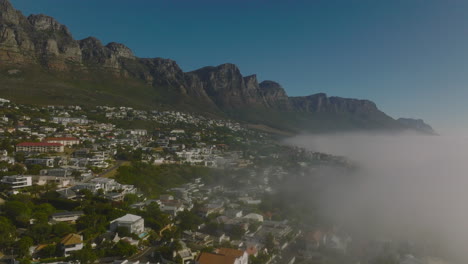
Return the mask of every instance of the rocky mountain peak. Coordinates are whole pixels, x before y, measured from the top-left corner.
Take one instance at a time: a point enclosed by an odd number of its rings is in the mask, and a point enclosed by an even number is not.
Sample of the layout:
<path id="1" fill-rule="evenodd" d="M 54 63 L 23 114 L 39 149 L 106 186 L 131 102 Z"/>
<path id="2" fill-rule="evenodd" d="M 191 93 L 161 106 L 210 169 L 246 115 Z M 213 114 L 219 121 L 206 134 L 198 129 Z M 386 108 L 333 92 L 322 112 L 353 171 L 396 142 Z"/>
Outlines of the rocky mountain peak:
<path id="1" fill-rule="evenodd" d="M 257 75 L 255 74 L 251 74 L 253 75 L 245 76 L 244 78 L 246 82 L 257 82 L 258 84 Z"/>
<path id="2" fill-rule="evenodd" d="M 255 89 L 255 90 L 259 88 L 258 79 L 257 81 L 257 76 L 254 74 L 249 76 L 244 77 L 244 79 L 245 85 L 247 89 Z"/>
<path id="3" fill-rule="evenodd" d="M 237 65 L 230 63 L 224 63 L 226 64 L 222 64 L 216 67 L 218 70 L 227 71 L 233 71 L 240 72 L 239 67 L 238 69 Z"/>
<path id="4" fill-rule="evenodd" d="M 279 83 L 272 81 L 267 80 L 262 82 L 259 85 L 261 92 L 265 95 L 274 95 L 278 97 L 287 97 L 287 95 L 285 91 L 282 86 Z"/>
<path id="5" fill-rule="evenodd" d="M 11 10 L 15 11 L 15 10 L 9 0 L 0 0 L 0 11 L 4 12 L 5 11 Z"/>
<path id="6" fill-rule="evenodd" d="M 265 90 L 274 90 L 283 89 L 281 85 L 279 83 L 272 81 L 268 80 L 264 80 L 266 81 L 263 81 L 259 84 L 260 88 L 264 89 Z"/>
<path id="7" fill-rule="evenodd" d="M 87 38 L 80 40 L 79 41 L 81 47 L 101 47 L 103 46 L 102 42 L 98 39 L 94 37 L 87 37 Z"/>
<path id="8" fill-rule="evenodd" d="M 15 10 L 9 0 L 0 0 L 0 21 L 9 24 L 19 24 L 20 20 L 21 14 L 19 11 Z"/>
<path id="9" fill-rule="evenodd" d="M 115 56 L 119 58 L 121 57 L 125 58 L 134 59 L 135 57 L 131 49 L 120 43 L 112 42 L 106 45 L 106 47 L 112 51 Z"/>
<path id="10" fill-rule="evenodd" d="M 28 20 L 35 29 L 41 31 L 48 31 L 48 30 L 56 32 L 60 32 L 64 33 L 69 36 L 71 36 L 71 34 L 66 26 L 65 26 L 61 24 L 55 19 L 49 16 L 41 14 L 37 15 L 31 15 L 27 18 Z"/>

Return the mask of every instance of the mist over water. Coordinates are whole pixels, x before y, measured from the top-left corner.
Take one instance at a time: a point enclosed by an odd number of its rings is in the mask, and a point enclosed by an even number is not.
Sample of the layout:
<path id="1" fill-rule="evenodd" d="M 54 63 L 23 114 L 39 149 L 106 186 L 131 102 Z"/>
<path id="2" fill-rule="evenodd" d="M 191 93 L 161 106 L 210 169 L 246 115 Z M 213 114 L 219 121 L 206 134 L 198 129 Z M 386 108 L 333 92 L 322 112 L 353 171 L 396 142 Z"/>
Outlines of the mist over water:
<path id="1" fill-rule="evenodd" d="M 422 136 L 409 133 L 393 134 L 379 134 L 352 133 L 348 134 L 318 135 L 303 135 L 289 139 L 286 143 L 312 150 L 346 157 L 360 167 L 356 172 L 338 176 L 332 171 L 312 172 L 312 174 L 322 174 L 319 181 L 309 182 L 320 191 L 310 198 L 318 203 L 320 212 L 356 235 L 363 236 L 369 239 L 378 239 L 407 240 L 422 244 L 437 244 L 445 256 L 468 263 L 468 178 L 468 140 L 460 138 L 439 136 Z"/>

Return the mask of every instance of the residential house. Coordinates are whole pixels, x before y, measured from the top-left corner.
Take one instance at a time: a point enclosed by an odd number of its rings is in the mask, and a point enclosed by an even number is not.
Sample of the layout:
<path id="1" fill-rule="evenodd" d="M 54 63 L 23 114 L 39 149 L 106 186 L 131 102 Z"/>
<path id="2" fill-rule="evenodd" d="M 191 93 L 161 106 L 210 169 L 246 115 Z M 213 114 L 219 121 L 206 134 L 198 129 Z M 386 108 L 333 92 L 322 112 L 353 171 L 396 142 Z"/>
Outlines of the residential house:
<path id="1" fill-rule="evenodd" d="M 4 176 L 0 181 L 2 183 L 8 185 L 13 189 L 17 189 L 26 187 L 31 186 L 32 186 L 32 177 L 30 176 L 16 175 L 12 175 L 14 176 Z"/>
<path id="2" fill-rule="evenodd" d="M 48 184 L 55 184 L 60 188 L 73 185 L 75 181 L 74 178 L 70 177 L 66 177 L 48 176 L 36 176 L 35 174 L 32 178 L 33 184 L 42 186 Z"/>
<path id="3" fill-rule="evenodd" d="M 173 216 L 175 216 L 180 212 L 184 211 L 186 209 L 190 210 L 193 206 L 192 204 L 190 207 L 186 207 L 182 201 L 181 200 L 177 200 L 171 199 L 169 200 L 160 200 L 159 199 L 158 204 L 160 204 L 160 210 Z"/>
<path id="4" fill-rule="evenodd" d="M 88 190 L 92 192 L 92 193 L 96 193 L 97 191 L 101 189 L 101 185 L 98 183 L 86 182 L 77 183 L 77 184 L 71 188 L 76 191 L 84 190 Z"/>
<path id="5" fill-rule="evenodd" d="M 83 238 L 81 235 L 75 234 L 72 233 L 64 237 L 60 242 L 60 246 L 63 252 L 64 252 L 64 256 L 67 257 L 70 255 L 70 252 L 77 251 L 83 249 L 84 244 L 83 243 Z"/>
<path id="6" fill-rule="evenodd" d="M 185 231 L 184 230 L 183 235 L 184 240 L 185 240 L 202 248 L 204 247 L 208 247 L 213 246 L 213 237 L 207 234 L 206 234 L 199 232 Z"/>
<path id="7" fill-rule="evenodd" d="M 110 230 L 116 232 L 119 227 L 123 227 L 127 228 L 130 233 L 136 234 L 140 234 L 144 232 L 144 219 L 140 216 L 129 214 L 111 221 L 110 228 Z"/>
<path id="8" fill-rule="evenodd" d="M 52 158 L 29 158 L 25 160 L 25 164 L 28 165 L 40 165 L 48 167 L 54 167 L 54 159 Z"/>
<path id="9" fill-rule="evenodd" d="M 59 193 L 61 199 L 62 198 L 72 200 L 76 199 L 77 197 L 77 195 L 75 191 L 74 191 L 70 188 L 65 188 L 63 189 L 57 189 L 56 192 Z"/>
<path id="10" fill-rule="evenodd" d="M 51 221 L 56 222 L 65 222 L 74 223 L 80 217 L 84 215 L 84 212 L 82 211 L 71 211 L 67 212 L 61 212 L 52 214 L 51 219 Z"/>

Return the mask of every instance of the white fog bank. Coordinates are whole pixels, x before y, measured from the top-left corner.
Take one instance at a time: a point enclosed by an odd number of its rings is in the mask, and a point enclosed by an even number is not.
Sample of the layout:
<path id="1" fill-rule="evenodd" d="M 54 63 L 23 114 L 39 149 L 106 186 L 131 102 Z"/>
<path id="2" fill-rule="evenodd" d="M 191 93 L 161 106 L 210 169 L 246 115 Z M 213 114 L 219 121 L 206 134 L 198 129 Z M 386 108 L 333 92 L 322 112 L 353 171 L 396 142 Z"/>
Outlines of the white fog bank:
<path id="1" fill-rule="evenodd" d="M 361 167 L 357 175 L 341 175 L 349 180 L 324 182 L 320 200 L 320 208 L 325 215 L 357 232 L 375 237 L 387 237 L 393 239 L 407 239 L 438 244 L 453 257 L 468 260 L 468 191 L 468 140 L 464 139 L 439 136 L 420 136 L 412 134 L 387 135 L 382 134 L 351 133 L 351 134 L 317 135 L 303 135 L 289 139 L 286 143 L 303 147 L 312 151 L 323 152 L 347 157 Z"/>

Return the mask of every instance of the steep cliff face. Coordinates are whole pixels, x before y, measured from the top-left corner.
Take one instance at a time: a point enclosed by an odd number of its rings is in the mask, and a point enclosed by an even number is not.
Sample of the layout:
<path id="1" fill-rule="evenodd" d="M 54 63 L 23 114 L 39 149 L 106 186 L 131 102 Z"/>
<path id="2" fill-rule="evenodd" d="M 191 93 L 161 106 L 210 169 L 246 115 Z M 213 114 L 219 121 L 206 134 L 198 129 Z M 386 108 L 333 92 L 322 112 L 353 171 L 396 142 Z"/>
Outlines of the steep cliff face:
<path id="1" fill-rule="evenodd" d="M 421 119 L 404 118 L 401 118 L 397 119 L 397 121 L 406 127 L 407 127 L 422 133 L 434 135 L 437 134 L 431 126 L 427 124 Z"/>
<path id="2" fill-rule="evenodd" d="M 296 111 L 315 112 L 325 112 L 334 113 L 345 112 L 359 114 L 364 114 L 372 112 L 380 112 L 377 107 L 373 102 L 366 100 L 351 99 L 336 97 L 329 97 L 323 93 L 319 93 L 314 95 L 299 97 L 291 97 L 290 100 L 292 106 Z"/>
<path id="3" fill-rule="evenodd" d="M 44 75 L 50 74 L 62 76 L 59 82 L 67 87 L 67 92 L 55 90 L 49 87 L 60 87 L 55 83 L 51 85 L 45 80 L 41 87 L 47 87 L 47 92 L 36 89 L 34 96 L 46 98 L 54 93 L 73 93 L 77 98 L 86 97 L 96 100 L 90 92 L 101 93 L 103 99 L 115 97 L 119 103 L 125 100 L 164 103 L 174 108 L 193 111 L 202 111 L 240 118 L 248 122 L 263 122 L 286 128 L 290 125 L 299 129 L 309 127 L 308 122 L 316 122 L 313 127 L 343 127 L 333 123 L 344 122 L 351 126 L 361 127 L 390 128 L 415 127 L 414 122 L 397 121 L 380 111 L 372 101 L 329 97 L 322 93 L 303 97 L 289 97 L 281 85 L 273 81 L 258 82 L 257 75 L 243 76 L 236 65 L 227 63 L 214 67 L 206 67 L 190 72 L 183 72 L 174 60 L 158 58 L 137 58 L 126 45 L 113 42 L 105 45 L 97 38 L 91 37 L 80 40 L 75 40 L 68 28 L 51 17 L 44 15 L 31 15 L 27 18 L 14 8 L 8 0 L 0 0 L 0 77 L 3 72 L 18 72 L 18 69 L 26 69 L 32 65 L 43 69 Z M 138 93 L 123 89 L 113 91 L 116 82 L 123 84 L 129 82 L 138 87 Z M 11 97 L 20 96 L 24 94 L 20 89 L 15 90 L 15 85 L 21 84 L 21 80 L 15 79 L 7 89 Z M 84 81 L 93 79 L 94 82 L 80 83 L 80 89 L 76 89 L 68 83 L 68 79 Z M 153 94 L 153 98 L 142 98 L 141 94 Z M 98 89 L 107 89 L 105 93 Z M 29 80 L 32 84 L 37 80 Z"/>
<path id="4" fill-rule="evenodd" d="M 259 84 L 259 89 L 260 93 L 264 99 L 266 106 L 280 110 L 288 111 L 293 110 L 292 107 L 290 98 L 287 95 L 285 91 L 280 84 L 273 81 L 264 81 Z"/>
<path id="5" fill-rule="evenodd" d="M 190 73 L 188 73 L 194 75 L 196 86 L 204 90 L 214 103 L 220 108 L 233 109 L 251 104 L 257 103 L 256 92 L 257 90 L 250 84 L 249 90 L 247 87 L 244 78 L 235 64 L 224 64 L 217 67 L 205 67 Z"/>
<path id="6" fill-rule="evenodd" d="M 34 44 L 30 38 L 28 30 L 23 30 L 22 25 L 28 26 L 29 24 L 26 18 L 19 11 L 15 10 L 8 0 L 0 0 L 0 62 L 7 64 L 23 64 L 32 62 L 31 56 L 35 49 Z"/>

